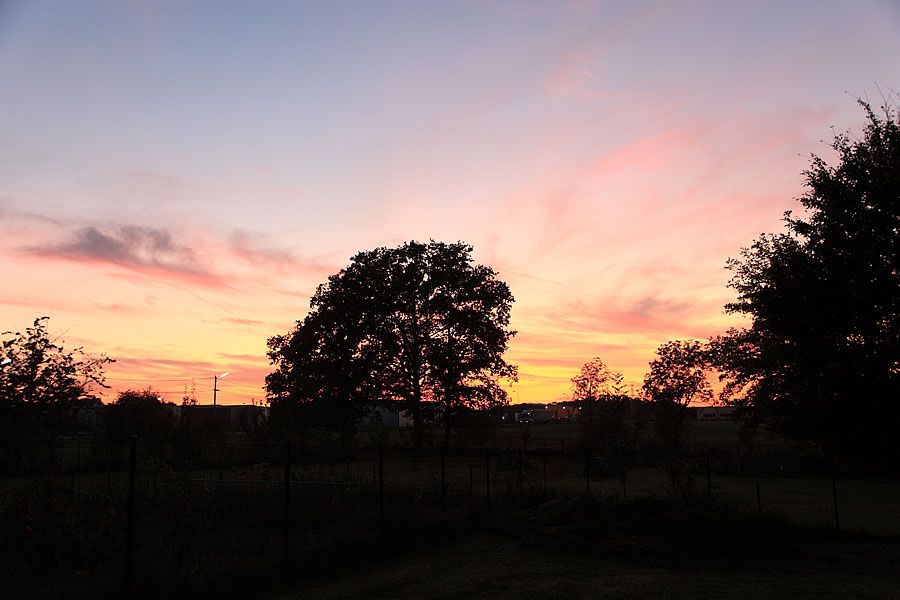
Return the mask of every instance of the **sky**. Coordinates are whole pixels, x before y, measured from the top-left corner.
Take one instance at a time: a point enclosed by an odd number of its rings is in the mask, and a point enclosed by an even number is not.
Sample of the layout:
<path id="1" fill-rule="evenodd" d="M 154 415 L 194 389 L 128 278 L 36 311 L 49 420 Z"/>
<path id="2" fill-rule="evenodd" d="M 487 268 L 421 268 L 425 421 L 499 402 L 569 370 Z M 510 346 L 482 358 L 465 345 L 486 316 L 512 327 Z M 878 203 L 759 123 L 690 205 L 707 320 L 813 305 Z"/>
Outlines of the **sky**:
<path id="1" fill-rule="evenodd" d="M 306 314 L 315 287 L 345 266 L 356 252 L 415 239 L 470 242 L 477 262 L 493 267 L 515 296 L 508 361 L 520 367 L 512 402 L 548 402 L 567 398 L 579 366 L 598 355 L 637 389 L 658 346 L 670 339 L 705 338 L 746 322 L 722 309 L 734 297 L 725 263 L 761 233 L 780 230 L 783 211 L 797 208 L 811 154 L 833 159 L 828 144 L 835 132 L 860 131 L 864 118 L 855 98 L 880 99 L 900 87 L 900 3 L 885 0 L 768 2 L 413 1 L 272 2 L 102 0 L 0 1 L 0 330 L 22 330 L 37 316 L 50 316 L 50 329 L 70 346 L 117 359 L 106 370 L 109 401 L 119 389 L 152 387 L 174 402 L 193 384 L 200 403 L 212 402 L 212 375 L 230 372 L 219 384 L 218 401 L 228 404 L 262 400 L 267 338 L 286 332 Z"/>

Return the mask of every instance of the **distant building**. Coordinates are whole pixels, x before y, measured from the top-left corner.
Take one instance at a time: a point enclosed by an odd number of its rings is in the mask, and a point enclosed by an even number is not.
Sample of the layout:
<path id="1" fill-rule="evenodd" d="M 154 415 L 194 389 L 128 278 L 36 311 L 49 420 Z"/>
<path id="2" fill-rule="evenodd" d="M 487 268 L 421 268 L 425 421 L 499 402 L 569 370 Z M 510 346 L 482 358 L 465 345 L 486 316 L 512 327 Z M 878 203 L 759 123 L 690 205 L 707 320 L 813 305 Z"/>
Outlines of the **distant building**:
<path id="1" fill-rule="evenodd" d="M 359 428 L 362 430 L 374 430 L 382 428 L 403 428 L 412 426 L 412 420 L 406 411 L 394 406 L 377 405 L 372 407 L 368 412 L 360 421 Z"/>
<path id="2" fill-rule="evenodd" d="M 567 420 L 573 418 L 576 414 L 574 406 L 570 403 L 563 404 L 561 403 L 552 403 L 546 405 L 546 410 L 552 411 L 556 420 Z"/>
<path id="3" fill-rule="evenodd" d="M 97 406 L 76 407 L 71 409 L 72 414 L 80 429 L 86 432 L 97 432 L 102 431 L 105 423 L 106 406 L 101 405 Z"/>
<path id="4" fill-rule="evenodd" d="M 558 420 L 557 411 L 549 407 L 549 404 L 547 408 L 538 408 L 521 410 L 515 414 L 515 421 L 519 423 L 543 423 Z"/>
<path id="5" fill-rule="evenodd" d="M 249 431 L 268 419 L 270 408 L 253 405 L 186 405 L 184 406 L 172 406 L 170 409 L 176 417 L 193 426 L 199 426 L 210 430 L 232 432 Z"/>
<path id="6" fill-rule="evenodd" d="M 700 421 L 721 420 L 733 420 L 735 417 L 735 407 L 731 406 L 701 406 L 695 408 L 696 419 Z"/>

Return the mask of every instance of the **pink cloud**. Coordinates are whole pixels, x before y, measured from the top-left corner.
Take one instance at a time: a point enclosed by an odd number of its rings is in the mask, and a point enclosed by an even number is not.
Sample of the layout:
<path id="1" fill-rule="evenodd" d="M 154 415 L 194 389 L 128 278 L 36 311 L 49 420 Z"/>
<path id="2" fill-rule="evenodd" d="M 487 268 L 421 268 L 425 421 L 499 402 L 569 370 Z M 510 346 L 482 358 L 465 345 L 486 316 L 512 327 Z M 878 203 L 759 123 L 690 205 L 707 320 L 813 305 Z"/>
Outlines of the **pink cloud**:
<path id="1" fill-rule="evenodd" d="M 674 128 L 624 145 L 602 156 L 592 165 L 591 174 L 597 176 L 616 174 L 625 171 L 638 170 L 649 173 L 668 170 L 673 162 L 680 160 L 688 153 L 690 148 L 700 145 L 712 130 L 707 126 L 698 125 Z"/>
<path id="2" fill-rule="evenodd" d="M 290 272 L 296 274 L 310 275 L 323 278 L 337 270 L 331 262 L 317 258 L 311 258 L 300 256 L 289 250 L 270 246 L 265 244 L 265 235 L 252 233 L 239 230 L 234 230 L 230 235 L 227 242 L 228 250 L 233 256 L 256 268 L 260 267 L 272 272 L 281 273 Z"/>
<path id="3" fill-rule="evenodd" d="M 89 264 L 109 264 L 129 270 L 136 271 L 146 276 L 212 287 L 225 286 L 224 279 L 203 267 L 192 248 L 175 241 L 171 233 L 163 229 L 139 226 L 120 226 L 109 228 L 86 226 L 75 230 L 67 241 L 35 244 L 25 248 L 26 253 L 39 257 Z"/>
<path id="4" fill-rule="evenodd" d="M 545 85 L 546 92 L 552 96 L 568 96 L 580 91 L 591 84 L 595 77 L 595 72 L 599 69 L 605 70 L 607 68 L 601 62 L 592 60 L 585 52 L 577 52 L 569 55 L 557 69 L 548 76 Z"/>
<path id="5" fill-rule="evenodd" d="M 705 314 L 721 313 L 721 306 L 717 300 L 708 301 L 697 299 L 677 300 L 661 298 L 653 295 L 646 295 L 631 301 L 610 297 L 588 299 L 574 298 L 555 306 L 529 311 L 525 318 L 539 328 L 552 331 L 564 338 L 567 333 L 587 333 L 600 338 L 605 334 L 628 334 L 654 337 L 664 341 L 671 337 L 705 337 L 713 333 L 694 323 L 694 319 Z"/>

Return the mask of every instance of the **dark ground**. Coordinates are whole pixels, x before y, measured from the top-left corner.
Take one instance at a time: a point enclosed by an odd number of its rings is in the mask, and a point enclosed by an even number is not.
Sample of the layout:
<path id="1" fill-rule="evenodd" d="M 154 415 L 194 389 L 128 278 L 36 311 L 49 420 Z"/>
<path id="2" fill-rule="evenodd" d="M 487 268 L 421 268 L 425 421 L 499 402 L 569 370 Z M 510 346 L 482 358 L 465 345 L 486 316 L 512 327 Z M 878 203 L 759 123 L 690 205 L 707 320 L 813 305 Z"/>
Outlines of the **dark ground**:
<path id="1" fill-rule="evenodd" d="M 454 533 L 447 541 L 423 540 L 416 549 L 383 555 L 372 562 L 324 573 L 273 598 L 460 598 L 741 598 L 900 598 L 900 539 L 841 534 L 826 530 L 804 529 L 770 517 L 752 517 L 711 509 L 682 509 L 663 502 L 650 501 L 610 507 L 585 498 L 550 502 L 500 519 L 489 527 L 475 527 L 467 534 Z"/>

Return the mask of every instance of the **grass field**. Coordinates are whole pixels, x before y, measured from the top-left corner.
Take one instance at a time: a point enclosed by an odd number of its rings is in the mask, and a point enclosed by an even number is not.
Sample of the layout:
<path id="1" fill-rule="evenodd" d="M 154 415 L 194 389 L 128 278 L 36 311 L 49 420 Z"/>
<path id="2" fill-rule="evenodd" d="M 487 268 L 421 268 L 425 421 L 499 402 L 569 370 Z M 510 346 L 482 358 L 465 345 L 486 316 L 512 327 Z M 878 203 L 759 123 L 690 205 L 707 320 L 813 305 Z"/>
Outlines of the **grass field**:
<path id="1" fill-rule="evenodd" d="M 376 447 L 357 447 L 351 452 L 299 447 L 290 472 L 289 527 L 285 527 L 285 471 L 271 447 L 243 455 L 219 441 L 220 465 L 197 468 L 169 460 L 152 444 L 138 445 L 134 546 L 137 579 L 147 596 L 218 595 L 253 588 L 255 578 L 279 580 L 285 564 L 285 540 L 292 560 L 315 584 L 304 583 L 304 596 L 328 598 L 355 597 L 667 597 L 716 596 L 749 597 L 758 586 L 768 596 L 813 595 L 844 589 L 853 597 L 880 597 L 893 577 L 880 572 L 886 561 L 897 558 L 896 544 L 883 536 L 900 537 L 900 480 L 838 475 L 836 486 L 840 531 L 836 531 L 835 492 L 828 474 L 814 468 L 794 471 L 771 460 L 765 470 L 736 469 L 737 425 L 724 421 L 697 423 L 692 434 L 697 453 L 692 464 L 696 497 L 715 511 L 731 511 L 748 519 L 782 518 L 793 527 L 812 527 L 829 533 L 801 544 L 788 562 L 769 563 L 737 554 L 732 565 L 714 555 L 685 555 L 678 546 L 639 536 L 606 536 L 602 552 L 567 552 L 567 544 L 534 544 L 523 536 L 531 517 L 516 525 L 504 524 L 507 511 L 544 502 L 586 497 L 614 511 L 645 501 L 673 504 L 670 482 L 659 466 L 635 466 L 622 473 L 596 472 L 586 479 L 585 457 L 575 452 L 575 428 L 566 423 L 499 427 L 488 452 L 474 448 L 443 451 L 435 446 L 420 452 L 394 444 L 385 448 L 381 467 Z M 4 538 L 0 586 L 11 591 L 28 582 L 22 596 L 115 596 L 122 588 L 128 476 L 118 459 L 38 475 L 0 478 L 0 513 Z M 367 557 L 337 579 L 320 577 L 342 553 L 357 551 L 362 546 L 369 548 Z M 401 536 L 419 535 L 384 553 L 380 535 Z M 787 447 L 780 441 L 768 440 L 776 458 Z M 492 516 L 473 527 L 469 516 L 487 512 Z M 265 460 L 230 463 L 239 456 Z M 383 518 L 379 481 L 383 471 Z M 551 528 L 548 540 L 564 531 Z M 735 553 L 728 544 L 719 553 Z M 842 577 L 850 588 L 836 585 Z M 823 568 L 830 561 L 841 568 Z"/>
<path id="2" fill-rule="evenodd" d="M 278 599 L 305 598 L 337 599 L 350 598 L 511 598 L 894 598 L 897 593 L 898 577 L 895 566 L 900 557 L 900 540 L 799 527 L 775 518 L 741 514 L 713 507 L 683 508 L 666 501 L 634 501 L 614 506 L 584 497 L 551 500 L 510 513 L 475 516 L 476 524 L 462 527 L 466 533 L 447 531 L 426 542 L 391 551 L 355 563 L 352 554 L 313 577 L 272 595 Z"/>
<path id="3" fill-rule="evenodd" d="M 272 598 L 333 600 L 354 598 L 436 599 L 459 600 L 477 598 L 511 599 L 582 598 L 727 598 L 757 600 L 761 598 L 830 598 L 879 599 L 896 598 L 898 593 L 896 567 L 900 562 L 900 545 L 893 543 L 853 542 L 821 542 L 804 546 L 796 556 L 764 563 L 735 564 L 729 568 L 701 564 L 679 568 L 633 562 L 607 556 L 555 552 L 524 547 L 518 540 L 494 535 L 474 535 L 449 545 L 394 557 L 381 563 L 300 586 L 298 590 L 273 594 Z"/>

